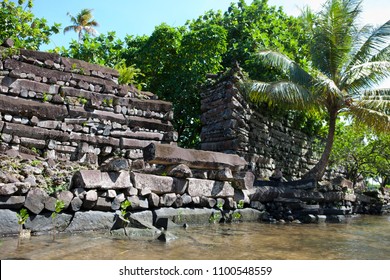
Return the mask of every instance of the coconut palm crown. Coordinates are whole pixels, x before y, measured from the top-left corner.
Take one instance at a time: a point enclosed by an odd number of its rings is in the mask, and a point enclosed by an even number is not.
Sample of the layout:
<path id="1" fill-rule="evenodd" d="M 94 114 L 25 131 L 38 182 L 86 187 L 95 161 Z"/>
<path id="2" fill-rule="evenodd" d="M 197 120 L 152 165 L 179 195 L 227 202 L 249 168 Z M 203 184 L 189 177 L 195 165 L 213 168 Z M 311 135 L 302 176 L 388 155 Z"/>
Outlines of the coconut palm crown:
<path id="1" fill-rule="evenodd" d="M 93 20 L 92 9 L 83 9 L 75 16 L 77 17 L 72 16 L 69 12 L 67 14 L 70 18 L 72 25 L 65 27 L 63 31 L 65 35 L 65 33 L 72 30 L 78 33 L 79 39 L 80 42 L 85 34 L 89 34 L 94 36 L 98 34 L 97 30 L 93 27 L 97 27 L 99 25 L 97 21 Z"/>
<path id="2" fill-rule="evenodd" d="M 326 113 L 328 122 L 328 135 L 323 153 L 318 162 L 304 177 L 320 180 L 324 175 L 332 148 L 335 132 L 336 122 L 340 114 L 345 114 L 353 118 L 356 122 L 365 124 L 379 131 L 390 131 L 390 88 L 376 88 L 386 78 L 390 77 L 390 20 L 378 27 L 368 25 L 358 28 L 358 17 L 361 12 L 362 1 L 350 0 L 328 0 L 317 15 L 308 31 L 312 37 L 310 50 L 311 60 L 310 70 L 305 70 L 292 60 L 280 53 L 268 50 L 260 51 L 257 55 L 258 59 L 266 65 L 282 70 L 286 74 L 287 80 L 267 83 L 255 81 L 251 83 L 249 96 L 252 102 L 257 103 L 267 102 L 288 108 L 302 110 L 317 109 Z"/>

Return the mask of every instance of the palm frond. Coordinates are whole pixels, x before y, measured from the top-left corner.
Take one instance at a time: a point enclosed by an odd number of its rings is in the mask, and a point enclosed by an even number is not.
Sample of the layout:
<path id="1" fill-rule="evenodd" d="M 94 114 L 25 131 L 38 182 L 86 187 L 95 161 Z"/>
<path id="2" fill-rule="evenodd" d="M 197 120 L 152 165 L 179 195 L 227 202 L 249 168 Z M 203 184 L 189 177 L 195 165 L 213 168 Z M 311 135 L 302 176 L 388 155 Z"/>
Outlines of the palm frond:
<path id="1" fill-rule="evenodd" d="M 99 25 L 97 21 L 95 20 L 91 20 L 93 21 L 89 21 L 87 24 L 87 26 L 89 26 L 98 27 Z"/>
<path id="2" fill-rule="evenodd" d="M 308 73 L 295 62 L 286 56 L 278 52 L 273 51 L 269 50 L 265 50 L 257 53 L 257 57 L 267 66 L 274 67 L 284 72 L 289 78 L 293 82 L 305 86 L 309 86 L 313 80 L 312 76 Z"/>
<path id="3" fill-rule="evenodd" d="M 370 25 L 367 25 L 362 28 L 355 38 L 355 47 L 350 54 L 351 60 L 348 64 L 347 69 L 348 70 L 356 65 L 361 64 L 365 62 L 371 61 L 375 61 L 374 57 L 375 58 L 379 56 L 384 50 L 389 48 L 390 44 L 390 20 L 380 26 L 375 28 Z"/>
<path id="4" fill-rule="evenodd" d="M 80 13 L 77 15 L 78 21 L 78 22 L 83 24 L 84 25 L 85 25 L 93 18 L 92 13 L 93 10 L 91 9 L 82 9 Z"/>
<path id="5" fill-rule="evenodd" d="M 339 87 L 336 85 L 334 81 L 327 76 L 322 74 L 321 72 L 318 72 L 316 76 L 316 82 L 314 86 L 312 91 L 317 95 L 317 97 L 323 101 L 327 100 L 329 98 L 333 100 L 339 99 L 343 98 L 343 94 Z"/>
<path id="6" fill-rule="evenodd" d="M 98 35 L 98 31 L 92 27 L 90 26 L 85 26 L 84 29 L 87 33 L 93 36 L 94 36 Z"/>
<path id="7" fill-rule="evenodd" d="M 369 89 L 362 91 L 359 95 L 362 100 L 378 99 L 390 97 L 390 88 L 382 88 L 378 89 Z"/>
<path id="8" fill-rule="evenodd" d="M 351 0 L 334 0 L 330 1 L 327 1 L 321 13 L 319 13 L 319 19 L 314 34 L 313 40 L 311 44 L 311 51 L 313 55 L 313 60 L 314 66 L 329 77 L 337 82 L 339 78 L 339 74 L 342 70 L 342 67 L 348 59 L 348 55 L 352 46 L 352 42 L 353 35 L 356 31 L 356 19 L 361 11 L 361 1 Z"/>
<path id="9" fill-rule="evenodd" d="M 64 28 L 63 33 L 66 34 L 64 33 L 68 32 L 72 30 L 77 32 L 76 29 L 77 31 L 77 26 L 75 25 L 70 25 L 72 26 L 68 26 Z"/>
<path id="10" fill-rule="evenodd" d="M 341 83 L 341 87 L 347 89 L 352 92 L 356 92 L 364 88 L 376 86 L 386 78 L 390 76 L 390 61 L 376 61 L 374 62 L 367 62 L 353 67 L 343 74 L 343 77 Z"/>
<path id="11" fill-rule="evenodd" d="M 368 125 L 366 126 L 370 127 L 379 132 L 389 132 L 390 130 L 390 116 L 387 114 L 378 110 L 368 108 L 364 108 L 360 106 L 357 106 L 353 105 L 348 108 L 349 113 L 358 123 Z"/>
<path id="12" fill-rule="evenodd" d="M 265 103 L 269 105 L 282 105 L 288 108 L 301 110 L 307 108 L 317 105 L 316 104 L 315 100 L 309 91 L 303 87 L 297 84 L 287 81 L 281 81 L 272 83 L 256 82 L 252 83 L 251 89 L 249 93 L 249 97 L 251 101 L 258 104 Z"/>
<path id="13" fill-rule="evenodd" d="M 389 113 L 390 111 L 390 88 L 386 88 L 388 89 L 383 89 L 367 90 L 361 93 L 358 97 L 353 100 L 355 106 L 361 107 L 363 108 L 377 110 L 385 113 Z"/>

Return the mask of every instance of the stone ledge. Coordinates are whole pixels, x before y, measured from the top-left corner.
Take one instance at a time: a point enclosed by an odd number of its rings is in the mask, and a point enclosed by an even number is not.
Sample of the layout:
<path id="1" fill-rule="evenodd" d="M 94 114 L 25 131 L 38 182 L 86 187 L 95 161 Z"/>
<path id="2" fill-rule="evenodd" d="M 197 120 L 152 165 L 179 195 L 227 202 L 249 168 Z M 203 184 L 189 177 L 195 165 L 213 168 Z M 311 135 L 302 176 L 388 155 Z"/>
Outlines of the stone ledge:
<path id="1" fill-rule="evenodd" d="M 247 163 L 244 159 L 236 155 L 205 151 L 190 149 L 185 149 L 175 146 L 164 144 L 156 144 L 152 143 L 143 149 L 145 162 L 146 161 L 152 164 L 174 165 L 181 164 L 186 164 L 188 167 L 196 169 L 222 169 L 226 167 L 230 168 L 233 171 L 237 171 L 244 168 Z"/>
<path id="2" fill-rule="evenodd" d="M 68 111 L 66 106 L 62 106 L 30 100 L 19 98 L 12 97 L 4 95 L 0 95 L 0 112 L 8 114 L 30 118 L 34 116 L 38 117 L 39 119 L 50 120 L 62 120 L 68 115 Z"/>

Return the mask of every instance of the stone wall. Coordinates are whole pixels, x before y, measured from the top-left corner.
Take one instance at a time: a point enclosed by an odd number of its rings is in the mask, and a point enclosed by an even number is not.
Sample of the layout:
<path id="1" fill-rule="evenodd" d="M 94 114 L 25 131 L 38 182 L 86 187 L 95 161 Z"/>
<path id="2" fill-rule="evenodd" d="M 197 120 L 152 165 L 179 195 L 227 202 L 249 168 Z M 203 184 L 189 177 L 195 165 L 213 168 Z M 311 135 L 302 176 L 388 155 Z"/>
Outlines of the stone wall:
<path id="1" fill-rule="evenodd" d="M 15 149 L 25 153 L 35 153 L 46 158 L 95 162 L 100 158 L 120 153 L 127 154 L 129 158 L 136 160 L 142 158 L 142 148 L 152 142 L 165 143 L 175 143 L 177 136 L 171 124 L 173 116 L 171 103 L 158 100 L 152 93 L 139 91 L 133 87 L 118 84 L 118 74 L 116 70 L 73 59 L 61 57 L 57 54 L 0 47 L 0 136 L 2 149 Z"/>
<path id="2" fill-rule="evenodd" d="M 36 165 L 36 160 L 22 159 L 7 160 L 5 155 L 1 159 L 9 165 L 14 165 L 18 172 L 11 175 L 0 172 L 0 188 L 0 236 L 18 234 L 17 213 L 24 207 L 30 215 L 24 227 L 34 234 L 46 233 L 54 229 L 50 216 L 55 209 L 56 200 L 65 202 L 56 226 L 59 232 L 74 232 L 88 230 L 107 230 L 114 229 L 120 213 L 122 203 L 126 200 L 130 202 L 129 212 L 131 218 L 136 217 L 137 213 L 147 211 L 149 217 L 169 215 L 165 211 L 176 214 L 169 214 L 170 219 L 181 225 L 185 223 L 205 224 L 210 222 L 211 217 L 216 222 L 222 219 L 232 219 L 232 211 L 236 211 L 241 200 L 248 206 L 250 202 L 248 189 L 253 187 L 253 177 L 241 171 L 247 162 L 236 155 L 229 155 L 213 152 L 201 152 L 194 150 L 183 149 L 176 146 L 153 143 L 143 149 L 143 159 L 151 167 L 136 171 L 128 158 L 118 157 L 107 160 L 97 169 L 82 169 L 73 173 L 69 186 L 65 189 L 51 192 L 38 181 L 39 174 L 46 173 L 49 168 L 47 161 L 41 161 Z M 240 220 L 260 220 L 262 215 L 261 211 L 247 209 L 245 213 L 251 217 L 240 214 Z M 156 218 L 149 222 L 150 227 L 159 225 Z M 68 170 L 74 166 L 62 166 Z M 17 178 L 29 178 L 21 182 Z M 159 166 L 154 166 L 157 160 Z M 214 218 L 214 212 L 219 214 Z"/>
<path id="3" fill-rule="evenodd" d="M 285 178 L 290 179 L 300 178 L 305 173 L 316 163 L 316 159 L 311 148 L 312 139 L 303 133 L 293 128 L 288 124 L 288 120 L 278 120 L 273 118 L 261 113 L 250 104 L 240 92 L 236 83 L 240 78 L 233 75 L 221 79 L 202 93 L 201 120 L 203 125 L 201 133 L 201 149 L 206 150 L 237 154 L 244 157 L 249 164 L 249 168 L 253 170 L 259 179 L 268 179 L 276 168 L 281 169 Z"/>
<path id="4" fill-rule="evenodd" d="M 259 178 L 269 177 L 276 167 L 281 168 L 287 178 L 298 177 L 313 164 L 309 138 L 285 124 L 265 117 L 254 111 L 244 99 L 235 85 L 235 76 L 222 80 L 202 95 L 202 151 L 181 148 L 176 145 L 177 135 L 170 122 L 173 117 L 171 103 L 158 100 L 153 94 L 139 91 L 131 87 L 118 85 L 118 74 L 115 70 L 48 53 L 1 48 L 0 77 L 0 235 L 13 235 L 19 232 L 17 213 L 24 208 L 31 215 L 23 227 L 36 235 L 54 230 L 64 232 L 123 229 L 126 225 L 120 217 L 122 202 L 129 201 L 129 226 L 133 228 L 147 228 L 155 232 L 157 228 L 188 223 L 251 221 L 281 222 L 290 221 L 316 222 L 335 219 L 356 213 L 380 214 L 390 211 L 390 195 L 378 192 L 355 194 L 351 184 L 344 181 L 322 184 L 312 181 L 281 182 L 255 181 L 255 175 Z M 64 207 L 54 224 L 51 217 L 58 199 L 64 203 Z"/>

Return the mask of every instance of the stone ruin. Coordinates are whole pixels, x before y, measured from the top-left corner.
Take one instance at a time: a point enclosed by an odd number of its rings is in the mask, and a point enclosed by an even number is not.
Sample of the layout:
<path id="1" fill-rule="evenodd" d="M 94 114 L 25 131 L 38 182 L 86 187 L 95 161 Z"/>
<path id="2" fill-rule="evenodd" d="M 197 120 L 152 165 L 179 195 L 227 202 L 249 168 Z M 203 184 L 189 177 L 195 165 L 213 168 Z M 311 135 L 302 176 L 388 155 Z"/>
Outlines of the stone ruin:
<path id="1" fill-rule="evenodd" d="M 269 113 L 265 114 L 245 99 L 245 94 L 240 91 L 238 82 L 244 78 L 240 76 L 240 72 L 237 68 L 219 78 L 214 84 L 202 93 L 201 105 L 202 113 L 201 149 L 205 150 L 236 154 L 242 156 L 248 163 L 251 170 L 255 173 L 257 178 L 264 179 L 270 178 L 276 169 L 282 170 L 284 177 L 290 180 L 295 180 L 300 178 L 315 165 L 318 159 L 312 148 L 313 139 L 302 132 L 293 128 L 288 119 L 272 118 Z"/>
<path id="2" fill-rule="evenodd" d="M 118 74 L 116 70 L 73 59 L 61 57 L 57 54 L 0 47 L 0 149 L 2 154 L 19 159 L 23 167 L 22 173 L 12 176 L 0 172 L 0 235 L 15 234 L 19 231 L 16 214 L 22 207 L 28 209 L 30 217 L 24 226 L 35 234 L 53 230 L 50 216 L 57 200 L 63 200 L 65 206 L 56 223 L 57 230 L 64 232 L 114 229 L 122 202 L 131 201 L 131 226 L 153 229 L 167 219 L 172 223 L 208 223 L 212 221 L 231 221 L 235 218 L 241 221 L 303 220 L 317 223 L 325 218 L 359 212 L 382 211 L 390 199 L 377 194 L 357 196 L 346 181 L 322 184 L 312 181 L 286 182 L 256 181 L 256 178 L 267 178 L 278 164 L 288 177 L 294 178 L 307 170 L 314 161 L 310 148 L 305 148 L 311 139 L 279 122 L 265 118 L 251 108 L 239 92 L 233 79 L 222 79 L 202 95 L 202 150 L 184 149 L 176 146 L 177 136 L 171 123 L 173 116 L 171 103 L 159 100 L 153 93 L 140 91 L 132 86 L 118 85 Z M 39 185 L 42 172 L 55 168 L 57 162 L 73 162 L 90 166 L 72 173 L 66 189 L 49 193 Z"/>
<path id="3" fill-rule="evenodd" d="M 20 50 L 17 55 L 3 56 L 7 52 L 2 48 L 3 55 L 0 65 L 0 111 L 2 117 L 0 121 L 1 145 L 2 149 L 13 148 L 25 153 L 38 152 L 39 155 L 57 160 L 67 160 L 88 161 L 96 164 L 98 159 L 109 156 L 122 151 L 126 151 L 131 159 L 135 161 L 143 157 L 141 150 L 151 142 L 166 143 L 175 143 L 177 135 L 173 130 L 171 122 L 173 116 L 171 103 L 159 100 L 151 93 L 139 91 L 126 85 L 118 85 L 118 72 L 112 69 L 87 63 L 83 61 L 61 57 L 56 54 L 25 50 Z"/>

